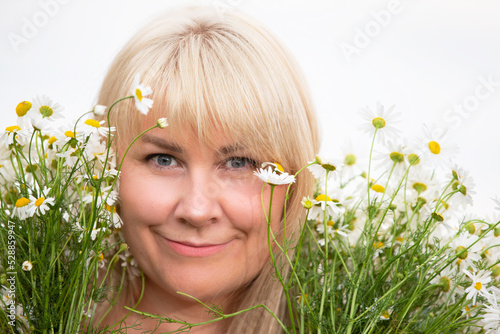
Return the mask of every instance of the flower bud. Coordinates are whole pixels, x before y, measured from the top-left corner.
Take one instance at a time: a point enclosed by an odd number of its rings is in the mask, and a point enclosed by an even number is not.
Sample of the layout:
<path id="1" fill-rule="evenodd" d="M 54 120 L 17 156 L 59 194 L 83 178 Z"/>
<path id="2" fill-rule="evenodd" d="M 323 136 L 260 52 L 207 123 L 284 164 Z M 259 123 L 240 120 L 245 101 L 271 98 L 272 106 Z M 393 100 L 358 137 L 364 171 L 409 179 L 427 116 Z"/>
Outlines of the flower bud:
<path id="1" fill-rule="evenodd" d="M 158 118 L 157 124 L 159 128 L 164 128 L 168 126 L 169 125 L 167 121 L 167 118 L 160 118 L 159 120 Z"/>

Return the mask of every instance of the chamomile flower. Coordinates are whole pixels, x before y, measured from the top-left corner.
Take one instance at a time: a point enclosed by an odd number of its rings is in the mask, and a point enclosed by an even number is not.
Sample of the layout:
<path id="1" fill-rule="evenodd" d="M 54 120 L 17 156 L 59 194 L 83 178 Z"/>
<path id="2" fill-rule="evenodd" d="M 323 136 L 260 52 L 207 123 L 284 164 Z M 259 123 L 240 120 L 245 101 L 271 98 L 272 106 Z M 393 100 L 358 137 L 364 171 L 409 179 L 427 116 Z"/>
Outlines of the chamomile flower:
<path id="1" fill-rule="evenodd" d="M 13 215 L 18 217 L 19 219 L 24 220 L 27 218 L 32 217 L 32 213 L 30 216 L 30 210 L 29 210 L 32 204 L 32 203 L 28 198 L 24 197 L 17 199 L 16 203 L 15 201 L 15 206 L 13 211 Z"/>
<path id="2" fill-rule="evenodd" d="M 464 290 L 467 294 L 466 298 L 471 299 L 473 304 L 476 304 L 476 299 L 478 295 L 486 297 L 490 295 L 487 291 L 487 284 L 491 282 L 491 276 L 489 271 L 484 270 L 480 270 L 476 273 L 472 273 L 465 269 L 463 271 L 472 281 L 471 285 Z"/>
<path id="3" fill-rule="evenodd" d="M 376 112 L 372 112 L 369 107 L 360 110 L 360 114 L 367 123 L 362 127 L 363 131 L 373 136 L 375 132 L 377 133 L 376 137 L 379 142 L 384 143 L 389 139 L 396 139 L 400 132 L 393 125 L 397 122 L 400 115 L 399 113 L 394 113 L 393 111 L 395 106 L 392 106 L 386 110 L 383 105 L 377 102 L 377 108 Z"/>
<path id="4" fill-rule="evenodd" d="M 260 168 L 253 173 L 262 180 L 270 185 L 276 186 L 281 185 L 293 183 L 295 182 L 295 177 L 286 173 L 280 173 L 275 170 L 270 166 L 266 168 L 268 169 Z"/>
<path id="5" fill-rule="evenodd" d="M 22 266 L 22 270 L 27 271 L 31 271 L 33 267 L 32 263 L 29 261 L 27 260 L 23 262 Z"/>
<path id="6" fill-rule="evenodd" d="M 324 246 L 327 238 L 329 240 L 337 235 L 344 237 L 347 237 L 349 230 L 348 226 L 346 225 L 336 228 L 335 225 L 336 225 L 334 221 L 331 220 L 326 223 L 326 232 L 325 229 L 325 224 L 321 223 L 317 224 L 316 229 L 319 234 L 323 236 L 323 238 L 318 240 L 318 244 L 322 246 Z"/>
<path id="7" fill-rule="evenodd" d="M 494 303 L 487 305 L 484 307 L 484 311 L 483 318 L 481 322 L 483 329 L 489 330 L 485 333 L 499 333 L 500 331 L 500 309 L 498 304 L 497 303 Z"/>
<path id="8" fill-rule="evenodd" d="M 385 149 L 377 151 L 374 155 L 373 160 L 374 162 L 377 161 L 376 168 L 381 170 L 385 170 L 389 171 L 393 170 L 393 174 L 392 179 L 399 178 L 404 175 L 407 167 L 405 161 L 404 144 L 400 143 L 396 144 L 396 143 L 392 141 L 388 141 Z"/>
<path id="9" fill-rule="evenodd" d="M 379 319 L 385 321 L 390 320 L 393 310 L 391 307 L 390 309 L 389 309 L 382 311 L 382 312 Z"/>
<path id="10" fill-rule="evenodd" d="M 35 213 L 38 215 L 44 215 L 46 211 L 50 210 L 49 205 L 54 205 L 54 203 L 55 199 L 51 197 L 47 197 L 49 192 L 50 192 L 50 188 L 46 188 L 40 193 L 40 197 L 36 198 L 32 195 L 29 196 L 30 201 L 33 203 L 28 210 L 28 214 L 32 217 Z"/>
<path id="11" fill-rule="evenodd" d="M 464 267 L 473 266 L 473 262 L 481 260 L 481 256 L 480 254 L 483 248 L 476 235 L 472 235 L 467 232 L 468 231 L 464 231 L 459 234 L 457 238 L 453 239 L 450 243 L 451 251 L 453 256 L 457 256 L 457 263 L 461 268 Z"/>
<path id="12" fill-rule="evenodd" d="M 7 148 L 14 143 L 15 138 L 16 142 L 21 144 L 22 145 L 26 144 L 26 140 L 29 136 L 27 132 L 22 130 L 20 126 L 16 125 L 6 127 L 4 132 L 0 135 L 0 143 L 4 145 L 3 146 Z"/>
<path id="13" fill-rule="evenodd" d="M 458 147 L 456 144 L 450 143 L 445 139 L 446 131 L 438 128 L 434 125 L 430 127 L 424 124 L 423 129 L 424 137 L 418 141 L 423 152 L 423 153 L 421 158 L 427 160 L 435 168 L 439 167 L 442 168 L 447 168 L 451 165 L 451 161 L 458 152 Z"/>
<path id="14" fill-rule="evenodd" d="M 107 137 L 110 132 L 114 132 L 115 131 L 115 127 L 105 127 L 101 126 L 106 122 L 104 120 L 100 121 L 94 120 L 96 119 L 92 119 L 88 118 L 90 119 L 85 120 L 84 125 L 83 123 L 80 127 L 82 134 L 86 136 L 91 135 L 93 135 Z"/>
<path id="15" fill-rule="evenodd" d="M 78 163 L 79 159 L 80 150 L 77 148 L 74 149 L 70 147 L 66 151 L 61 153 L 57 153 L 56 156 L 63 159 L 64 163 L 63 162 L 63 166 L 68 166 L 66 167 L 72 168 Z"/>
<path id="16" fill-rule="evenodd" d="M 453 288 L 454 283 L 456 276 L 456 271 L 451 269 L 448 265 L 448 267 L 446 267 L 429 282 L 432 284 L 441 286 L 439 288 L 441 292 L 445 293 L 449 293 Z"/>
<path id="17" fill-rule="evenodd" d="M 466 171 L 456 166 L 452 169 L 453 180 L 455 180 L 452 185 L 452 189 L 457 192 L 451 197 L 450 201 L 459 205 L 465 208 L 467 205 L 471 205 L 473 203 L 472 196 L 475 192 L 473 189 L 475 185 L 473 180 L 468 171 Z"/>
<path id="18" fill-rule="evenodd" d="M 38 129 L 46 129 L 50 124 L 50 122 L 62 117 L 63 107 L 57 103 L 55 103 L 48 97 L 44 95 L 39 95 L 33 99 L 33 104 L 28 115 L 31 122 L 32 126 Z"/>
<path id="19" fill-rule="evenodd" d="M 332 160 L 325 160 L 316 155 L 315 160 L 308 163 L 310 165 L 306 168 L 313 174 L 316 179 L 320 180 L 324 180 L 328 174 L 328 178 L 329 180 L 333 179 L 337 175 L 338 171 L 341 166 L 342 165 Z"/>
<path id="20" fill-rule="evenodd" d="M 116 206 L 105 204 L 105 209 L 106 209 L 104 213 L 105 214 L 105 218 L 109 219 L 110 223 L 110 227 L 114 228 L 115 229 L 120 229 L 123 225 L 123 223 L 120 217 L 117 212 Z"/>
<path id="21" fill-rule="evenodd" d="M 314 220 L 323 221 L 326 213 L 327 219 L 335 218 L 344 212 L 344 209 L 340 207 L 328 196 L 324 194 L 319 194 L 312 202 L 312 206 L 309 212 L 307 219 L 310 220 Z"/>
<path id="22" fill-rule="evenodd" d="M 134 97 L 136 107 L 142 114 L 147 115 L 153 104 L 153 100 L 144 96 L 152 94 L 152 89 L 146 86 L 140 82 L 140 74 L 137 74 L 134 80 L 133 85 L 132 93 Z"/>

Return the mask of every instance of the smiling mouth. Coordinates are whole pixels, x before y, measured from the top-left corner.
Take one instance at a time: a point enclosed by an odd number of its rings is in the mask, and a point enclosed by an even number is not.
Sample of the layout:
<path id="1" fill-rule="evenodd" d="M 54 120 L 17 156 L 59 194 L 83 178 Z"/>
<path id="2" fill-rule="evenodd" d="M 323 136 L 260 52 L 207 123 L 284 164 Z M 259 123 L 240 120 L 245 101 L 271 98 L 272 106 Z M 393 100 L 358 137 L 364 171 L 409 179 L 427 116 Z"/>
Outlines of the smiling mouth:
<path id="1" fill-rule="evenodd" d="M 164 238 L 171 249 L 175 252 L 183 256 L 198 257 L 210 256 L 215 254 L 223 250 L 230 242 L 220 244 L 208 245 L 197 245 L 186 242 L 181 242 L 175 241 L 165 238 Z"/>

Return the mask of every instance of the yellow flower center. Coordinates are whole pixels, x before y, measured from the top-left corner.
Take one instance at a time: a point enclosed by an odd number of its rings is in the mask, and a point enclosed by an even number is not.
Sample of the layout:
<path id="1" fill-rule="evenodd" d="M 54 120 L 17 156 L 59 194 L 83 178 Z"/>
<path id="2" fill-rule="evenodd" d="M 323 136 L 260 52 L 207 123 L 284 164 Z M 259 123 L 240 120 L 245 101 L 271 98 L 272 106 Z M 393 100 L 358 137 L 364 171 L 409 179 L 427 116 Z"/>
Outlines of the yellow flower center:
<path id="1" fill-rule="evenodd" d="M 29 204 L 30 202 L 30 200 L 24 197 L 19 199 L 18 199 L 15 204 L 16 207 L 20 208 L 25 206 Z"/>
<path id="2" fill-rule="evenodd" d="M 312 208 L 313 204 L 311 200 L 308 198 L 304 198 L 304 200 L 302 202 L 303 206 L 305 209 L 309 209 Z"/>
<path id="3" fill-rule="evenodd" d="M 53 109 L 51 107 L 47 106 L 41 106 L 39 109 L 40 114 L 42 114 L 43 118 L 52 116 L 53 114 Z"/>
<path id="4" fill-rule="evenodd" d="M 57 142 L 57 138 L 53 136 L 49 138 L 48 141 L 49 144 L 53 144 L 56 140 Z"/>
<path id="5" fill-rule="evenodd" d="M 324 194 L 321 194 L 319 195 L 314 199 L 319 202 L 324 201 L 332 201 L 332 199 L 328 196 Z"/>
<path id="6" fill-rule="evenodd" d="M 381 315 L 383 318 L 388 319 L 390 318 L 390 315 L 388 311 L 383 311 Z"/>
<path id="7" fill-rule="evenodd" d="M 414 165 L 418 165 L 420 162 L 419 156 L 416 154 L 412 153 L 408 155 L 408 160 L 410 164 Z"/>
<path id="8" fill-rule="evenodd" d="M 424 184 L 419 182 L 415 182 L 417 183 L 414 183 L 412 187 L 414 188 L 412 189 L 415 189 L 418 193 L 419 194 L 425 191 L 426 189 L 427 191 L 427 186 Z"/>
<path id="9" fill-rule="evenodd" d="M 102 262 L 104 258 L 104 257 L 103 253 L 100 253 L 97 258 L 99 262 Z"/>
<path id="10" fill-rule="evenodd" d="M 480 282 L 476 282 L 476 285 L 475 283 L 474 287 L 476 290 L 481 290 L 482 286 L 482 283 Z"/>
<path id="11" fill-rule="evenodd" d="M 374 191 L 379 193 L 383 193 L 385 192 L 385 188 L 382 186 L 378 184 L 375 184 L 370 188 Z"/>
<path id="12" fill-rule="evenodd" d="M 99 121 L 92 119 L 87 119 L 84 123 L 87 125 L 97 128 L 100 128 L 101 126 Z"/>
<path id="13" fill-rule="evenodd" d="M 330 171 L 328 172 L 334 171 L 336 170 L 336 166 L 330 163 L 324 163 L 326 164 L 321 164 L 321 165 L 325 170 Z"/>
<path id="14" fill-rule="evenodd" d="M 428 146 L 431 152 L 436 155 L 440 153 L 441 149 L 440 144 L 435 141 L 430 141 L 428 144 Z"/>
<path id="15" fill-rule="evenodd" d="M 441 289 L 443 292 L 447 292 L 449 291 L 451 286 L 450 283 L 450 279 L 448 277 L 444 276 L 442 276 L 439 281 L 440 285 L 441 285 Z"/>
<path id="16" fill-rule="evenodd" d="M 404 161 L 404 155 L 402 153 L 396 152 L 391 152 L 390 154 L 390 158 L 393 162 L 400 163 Z"/>
<path id="17" fill-rule="evenodd" d="M 437 212 L 433 212 L 431 215 L 432 218 L 439 222 L 444 221 L 444 219 L 443 215 Z"/>
<path id="18" fill-rule="evenodd" d="M 372 121 L 373 126 L 378 129 L 384 128 L 386 126 L 386 122 L 383 118 L 379 117 L 375 117 Z"/>
<path id="19" fill-rule="evenodd" d="M 344 164 L 350 166 L 354 165 L 356 162 L 356 156 L 353 154 L 347 154 L 344 161 Z"/>
<path id="20" fill-rule="evenodd" d="M 69 131 L 67 131 L 64 133 L 66 137 L 74 138 L 75 136 L 75 132 Z"/>
<path id="21" fill-rule="evenodd" d="M 5 131 L 11 133 L 15 131 L 18 131 L 22 129 L 19 126 L 15 125 L 13 126 L 6 127 Z"/>
<path id="22" fill-rule="evenodd" d="M 16 114 L 20 117 L 24 116 L 27 112 L 31 109 L 32 105 L 31 103 L 27 101 L 22 101 L 24 102 L 19 103 L 16 108 Z"/>
<path id="23" fill-rule="evenodd" d="M 331 220 L 327 222 L 327 226 L 333 227 L 334 225 L 334 221 L 331 221 Z"/>
<path id="24" fill-rule="evenodd" d="M 303 296 L 299 296 L 298 301 L 300 305 L 302 302 L 307 300 L 308 294 L 304 294 Z"/>
<path id="25" fill-rule="evenodd" d="M 136 90 L 136 96 L 140 102 L 141 101 L 142 101 L 143 98 L 141 90 L 138 88 Z"/>
<path id="26" fill-rule="evenodd" d="M 284 169 L 283 168 L 279 163 L 275 162 L 274 164 L 275 164 L 277 169 L 281 172 L 284 173 Z"/>
<path id="27" fill-rule="evenodd" d="M 43 197 L 38 198 L 35 202 L 35 206 L 40 207 L 38 206 L 42 205 L 45 200 L 45 198 Z"/>
<path id="28" fill-rule="evenodd" d="M 111 206 L 107 204 L 105 204 L 105 206 L 106 210 L 112 213 L 116 213 L 117 211 L 115 206 Z"/>
<path id="29" fill-rule="evenodd" d="M 455 252 L 459 259 L 463 260 L 467 258 L 468 256 L 468 252 L 464 246 L 458 246 L 455 251 Z"/>
<path id="30" fill-rule="evenodd" d="M 380 242 L 373 243 L 373 248 L 376 249 L 380 249 L 384 247 L 382 246 L 384 246 L 382 242 L 378 241 Z"/>
<path id="31" fill-rule="evenodd" d="M 468 231 L 470 234 L 474 234 L 476 232 L 476 228 L 474 224 L 475 223 L 470 222 L 464 225 L 464 229 Z"/>

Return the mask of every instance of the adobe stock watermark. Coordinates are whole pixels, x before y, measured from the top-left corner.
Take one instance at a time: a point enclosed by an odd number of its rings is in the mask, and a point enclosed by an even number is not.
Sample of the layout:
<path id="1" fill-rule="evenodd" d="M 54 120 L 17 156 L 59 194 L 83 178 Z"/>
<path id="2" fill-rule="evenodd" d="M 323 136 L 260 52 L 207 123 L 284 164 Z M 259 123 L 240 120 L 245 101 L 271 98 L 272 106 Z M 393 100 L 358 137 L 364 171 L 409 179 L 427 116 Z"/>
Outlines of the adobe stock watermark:
<path id="1" fill-rule="evenodd" d="M 380 35 L 384 28 L 386 28 L 391 23 L 394 16 L 401 14 L 403 7 L 399 0 L 390 0 L 385 8 L 376 11 L 372 10 L 370 13 L 372 20 L 366 22 L 362 28 L 355 26 L 354 29 L 355 34 L 351 43 L 345 42 L 340 43 L 339 46 L 344 56 L 349 64 L 352 60 L 353 56 L 360 54 L 363 49 L 367 48 L 376 37 Z"/>
<path id="2" fill-rule="evenodd" d="M 500 86 L 500 81 L 495 81 L 492 74 L 491 74 L 486 77 L 481 76 L 478 80 L 479 82 L 472 93 L 464 98 L 461 102 L 454 104 L 452 108 L 448 109 L 444 114 L 444 119 L 447 124 L 448 122 L 449 127 L 455 129 L 459 127 L 461 123 L 479 108 L 482 102 L 488 99 L 497 91 Z"/>
<path id="3" fill-rule="evenodd" d="M 70 0 L 38 0 L 39 9 L 30 18 L 26 17 L 22 17 L 22 24 L 19 33 L 11 32 L 8 35 L 9 42 L 16 53 L 18 53 L 21 46 L 29 43 L 32 39 L 38 35 L 40 29 L 44 28 L 49 23 L 50 19 L 56 16 L 59 12 L 60 6 L 69 3 Z"/>

